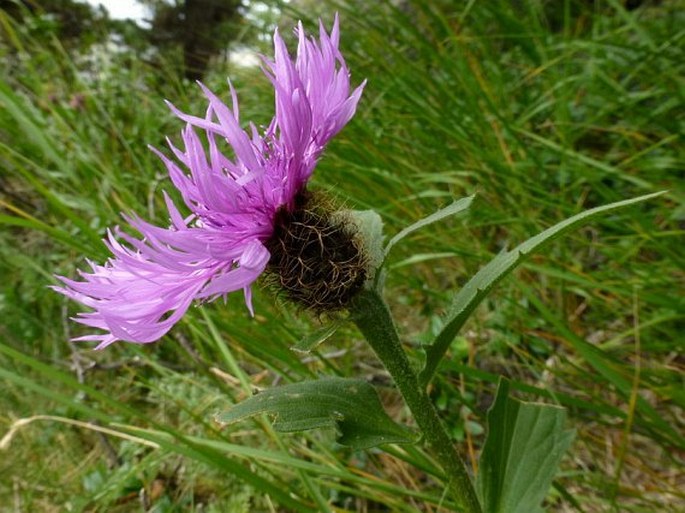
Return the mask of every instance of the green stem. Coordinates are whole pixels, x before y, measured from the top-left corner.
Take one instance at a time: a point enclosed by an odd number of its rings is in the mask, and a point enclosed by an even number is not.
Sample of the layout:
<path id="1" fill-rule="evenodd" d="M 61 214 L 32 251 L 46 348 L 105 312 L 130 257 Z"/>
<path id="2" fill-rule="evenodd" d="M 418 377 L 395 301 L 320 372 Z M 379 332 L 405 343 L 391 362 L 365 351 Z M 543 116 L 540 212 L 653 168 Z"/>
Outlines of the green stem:
<path id="1" fill-rule="evenodd" d="M 373 290 L 364 290 L 356 295 L 351 308 L 352 318 L 394 380 L 422 432 L 426 442 L 448 477 L 448 487 L 467 513 L 481 513 L 481 508 L 464 462 L 456 451 L 424 387 L 420 386 L 418 379 L 402 347 L 389 309 L 379 293 Z"/>

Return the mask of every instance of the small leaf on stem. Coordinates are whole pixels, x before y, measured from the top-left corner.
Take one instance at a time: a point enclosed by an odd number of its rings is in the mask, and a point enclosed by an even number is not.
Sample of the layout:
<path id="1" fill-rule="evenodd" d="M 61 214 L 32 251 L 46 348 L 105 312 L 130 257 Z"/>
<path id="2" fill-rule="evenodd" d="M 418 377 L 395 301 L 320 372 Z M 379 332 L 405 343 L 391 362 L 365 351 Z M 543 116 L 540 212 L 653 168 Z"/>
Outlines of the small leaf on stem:
<path id="1" fill-rule="evenodd" d="M 242 402 L 216 417 L 218 422 L 232 424 L 257 415 L 265 413 L 272 417 L 274 428 L 281 432 L 292 432 L 323 428 L 336 428 L 339 434 L 338 442 L 354 449 L 365 449 L 380 445 L 392 443 L 415 443 L 416 437 L 409 429 L 394 422 L 383 409 L 375 389 L 364 380 L 339 378 L 335 377 L 284 385 L 261 392 Z"/>
<path id="2" fill-rule="evenodd" d="M 386 258 L 395 244 L 408 235 L 426 226 L 462 212 L 469 208 L 474 198 L 473 195 L 453 202 L 452 204 L 414 223 L 401 231 L 390 240 L 387 245 L 384 251 Z"/>
<path id="3" fill-rule="evenodd" d="M 292 350 L 301 353 L 309 353 L 315 349 L 334 334 L 341 325 L 339 321 L 335 321 L 315 331 L 304 337 L 291 347 Z"/>

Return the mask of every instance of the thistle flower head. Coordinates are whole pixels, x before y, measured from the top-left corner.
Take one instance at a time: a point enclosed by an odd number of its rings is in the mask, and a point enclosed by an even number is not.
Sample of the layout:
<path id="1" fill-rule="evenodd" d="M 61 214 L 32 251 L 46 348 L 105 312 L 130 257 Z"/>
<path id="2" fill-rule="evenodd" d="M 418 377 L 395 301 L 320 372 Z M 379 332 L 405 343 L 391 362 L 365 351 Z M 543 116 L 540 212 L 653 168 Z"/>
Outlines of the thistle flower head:
<path id="1" fill-rule="evenodd" d="M 279 33 L 274 34 L 274 60 L 264 59 L 264 70 L 275 90 L 275 117 L 262 133 L 251 123 L 246 132 L 241 126 L 236 92 L 230 84 L 231 105 L 226 105 L 205 86 L 200 85 L 209 103 L 204 117 L 185 114 L 169 103 L 174 114 L 187 123 L 181 135 L 183 147 L 179 149 L 169 141 L 173 159 L 154 149 L 164 163 L 190 214 L 185 216 L 165 193 L 170 227 L 158 227 L 135 216 L 124 216 L 129 225 L 142 235 L 139 239 L 117 229 L 108 232 L 105 242 L 113 255 L 103 266 L 90 262 L 90 272 L 80 272 L 82 281 L 59 277 L 64 285 L 54 289 L 92 309 L 77 316 L 76 322 L 104 331 L 75 339 L 98 341 L 100 349 L 118 340 L 140 343 L 157 341 L 181 318 L 194 300 L 211 300 L 242 289 L 248 309 L 252 312 L 251 286 L 270 264 L 275 273 L 282 269 L 281 242 L 297 248 L 298 224 L 316 210 L 306 185 L 326 144 L 353 116 L 364 86 L 351 90 L 349 71 L 339 50 L 339 25 L 337 15 L 330 34 L 320 25 L 319 38 L 307 37 L 301 24 L 296 29 L 298 44 L 296 56 L 292 59 Z M 318 213 L 318 228 L 311 232 L 319 240 L 322 231 L 335 231 L 326 214 Z M 338 266 L 330 257 L 348 258 L 323 252 L 328 270 Z M 234 154 L 228 157 L 219 149 L 226 141 Z M 313 276 L 302 269 L 291 270 L 301 276 Z M 307 246 L 306 254 L 313 258 L 313 246 Z M 324 280 L 333 276 L 324 272 Z"/>

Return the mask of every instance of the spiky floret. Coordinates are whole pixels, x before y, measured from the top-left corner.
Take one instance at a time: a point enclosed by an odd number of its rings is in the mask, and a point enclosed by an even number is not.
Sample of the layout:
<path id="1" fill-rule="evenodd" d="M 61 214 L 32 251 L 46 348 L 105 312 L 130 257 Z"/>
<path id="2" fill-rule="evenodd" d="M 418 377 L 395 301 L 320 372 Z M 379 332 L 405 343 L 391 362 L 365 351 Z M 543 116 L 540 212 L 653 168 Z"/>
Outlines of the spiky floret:
<path id="1" fill-rule="evenodd" d="M 314 194 L 308 191 L 297 194 L 295 206 L 292 210 L 281 208 L 277 213 L 274 232 L 266 245 L 271 255 L 267 268 L 267 281 L 282 291 L 288 299 L 319 315 L 344 309 L 366 281 L 368 260 L 353 225 L 333 215 L 330 200 L 320 193 Z"/>
<path id="2" fill-rule="evenodd" d="M 172 111 L 188 124 L 182 133 L 183 149 L 170 144 L 173 159 L 158 152 L 190 213 L 185 213 L 166 195 L 171 227 L 156 226 L 135 216 L 126 217 L 127 221 L 141 236 L 133 236 L 116 230 L 110 233 L 106 242 L 113 255 L 104 265 L 91 264 L 91 271 L 81 272 L 81 281 L 58 276 L 62 283 L 54 289 L 93 310 L 77 314 L 76 322 L 101 331 L 75 339 L 99 341 L 99 349 L 119 340 L 137 343 L 149 343 L 160 339 L 184 315 L 194 300 L 208 301 L 242 289 L 249 312 L 253 314 L 251 286 L 262 274 L 272 256 L 264 245 L 274 235 L 277 211 L 295 213 L 283 240 L 296 248 L 298 239 L 306 238 L 295 223 L 311 217 L 295 210 L 296 198 L 306 186 L 326 145 L 354 115 L 365 83 L 351 90 L 349 70 L 339 48 L 339 24 L 337 16 L 329 34 L 320 23 L 319 37 L 308 37 L 300 23 L 296 30 L 298 41 L 296 55 L 292 58 L 277 30 L 274 35 L 274 59 L 264 58 L 264 70 L 275 89 L 275 115 L 262 133 L 252 123 L 246 132 L 240 119 L 236 92 L 230 87 L 232 102 L 226 105 L 206 87 L 201 86 L 209 102 L 204 117 L 187 114 L 169 104 Z M 327 257 L 332 269 L 322 274 L 325 279 L 346 273 L 342 249 L 330 249 L 326 254 L 343 256 Z M 343 302 L 349 286 L 340 284 L 336 277 L 329 293 L 321 292 L 311 297 L 324 304 L 322 297 L 338 298 L 333 304 Z M 319 215 L 320 237 L 334 244 L 337 239 L 328 229 L 327 217 Z M 300 258 L 309 265 L 313 247 L 307 246 Z M 309 284 L 310 275 L 305 271 L 298 279 Z M 220 149 L 227 143 L 233 150 L 225 156 Z M 293 288 L 292 280 L 284 279 L 284 284 Z M 287 260 L 284 268 L 295 268 Z"/>

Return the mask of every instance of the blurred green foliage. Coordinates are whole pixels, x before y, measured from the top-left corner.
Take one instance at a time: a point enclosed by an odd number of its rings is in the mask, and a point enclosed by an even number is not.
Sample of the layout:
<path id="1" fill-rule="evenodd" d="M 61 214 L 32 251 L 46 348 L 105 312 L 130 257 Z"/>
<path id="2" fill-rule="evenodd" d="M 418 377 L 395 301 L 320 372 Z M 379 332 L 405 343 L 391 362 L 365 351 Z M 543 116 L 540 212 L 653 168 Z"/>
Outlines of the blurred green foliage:
<path id="1" fill-rule="evenodd" d="M 28 34 L 37 43 L 48 44 L 54 37 L 70 52 L 87 53 L 94 45 L 103 46 L 99 51 L 126 53 L 132 58 L 147 60 L 153 64 L 172 63 L 177 68 L 172 71 L 191 80 L 201 79 L 206 73 L 212 58 L 224 55 L 234 41 L 247 41 L 254 33 L 249 22 L 243 18 L 245 7 L 240 0 L 141 0 L 148 14 L 144 20 L 123 19 L 112 19 L 102 5 L 94 6 L 82 0 L 0 0 L 0 9 L 16 23 L 14 27 Z M 10 36 L 15 29 L 6 29 L 5 37 Z M 12 51 L 14 47 L 10 45 L 8 49 Z"/>
<path id="2" fill-rule="evenodd" d="M 554 511 L 678 511 L 682 510 L 683 371 L 685 190 L 683 132 L 685 11 L 679 1 L 648 2 L 505 0 L 406 2 L 293 2 L 274 7 L 264 15 L 248 11 L 261 52 L 276 8 L 284 36 L 297 18 L 314 31 L 319 15 L 329 27 L 335 10 L 341 13 L 343 51 L 356 83 L 369 79 L 357 116 L 328 149 L 315 174 L 313 186 L 329 190 L 349 207 L 372 208 L 382 214 L 389 236 L 459 197 L 477 193 L 468 217 L 438 223 L 403 240 L 393 253 L 388 288 L 406 346 L 418 364 L 422 342 L 439 329 L 439 319 L 455 290 L 500 251 L 583 209 L 667 188 L 666 198 L 609 216 L 552 245 L 497 287 L 452 346 L 431 391 L 468 460 L 482 447 L 484 418 L 500 374 L 509 378 L 518 397 L 565 405 L 578 435 L 548 502 Z M 16 429 L 0 459 L 0 502 L 27 511 L 131 511 L 141 504 L 154 511 L 449 511 L 432 462 L 420 449 L 389 447 L 384 451 L 353 452 L 335 445 L 333 432 L 283 436 L 262 421 L 220 431 L 211 414 L 263 387 L 325 375 L 359 376 L 380 386 L 386 411 L 398 422 L 412 422 L 386 378 L 354 329 L 344 326 L 306 358 L 288 349 L 318 324 L 261 289 L 255 292 L 256 319 L 249 318 L 238 297 L 193 309 L 161 343 L 143 347 L 121 344 L 98 353 L 67 340 L 84 332 L 67 318 L 79 308 L 48 290 L 55 273 L 74 276 L 86 257 L 102 261 L 108 256 L 101 240 L 107 227 L 121 223 L 120 211 L 132 211 L 161 224 L 167 223 L 161 191 L 174 192 L 162 165 L 145 145 L 165 148 L 164 136 L 175 138 L 183 126 L 167 112 L 163 97 L 188 112 L 205 112 L 201 91 L 179 73 L 178 58 L 147 59 L 142 47 L 76 48 L 42 16 L 28 16 L 22 22 L 0 10 L 2 70 L 0 98 L 0 435 L 19 419 L 48 414 Z M 225 80 L 228 73 L 240 95 L 242 119 L 266 125 L 273 114 L 271 86 L 258 69 L 214 61 L 204 81 L 227 98 Z"/>

